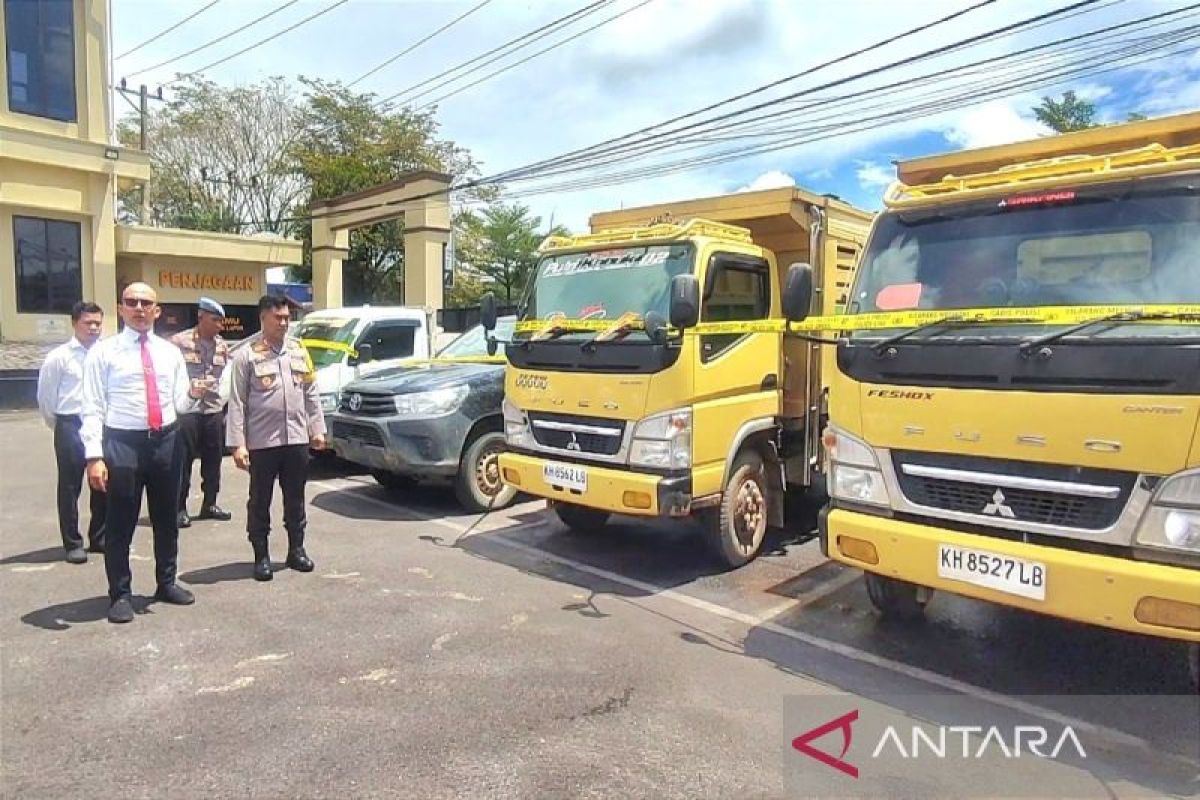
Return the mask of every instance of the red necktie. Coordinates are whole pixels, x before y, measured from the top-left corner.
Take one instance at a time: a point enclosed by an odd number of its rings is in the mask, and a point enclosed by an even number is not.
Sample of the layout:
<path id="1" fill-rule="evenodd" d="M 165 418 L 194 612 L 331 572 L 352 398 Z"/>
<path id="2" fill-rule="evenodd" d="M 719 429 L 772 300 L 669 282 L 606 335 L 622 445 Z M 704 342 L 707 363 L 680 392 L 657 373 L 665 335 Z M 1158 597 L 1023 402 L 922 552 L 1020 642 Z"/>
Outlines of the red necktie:
<path id="1" fill-rule="evenodd" d="M 147 334 L 143 333 L 139 337 L 148 415 L 148 423 L 151 430 L 158 430 L 162 428 L 162 413 L 157 386 L 156 375 L 149 347 Z"/>

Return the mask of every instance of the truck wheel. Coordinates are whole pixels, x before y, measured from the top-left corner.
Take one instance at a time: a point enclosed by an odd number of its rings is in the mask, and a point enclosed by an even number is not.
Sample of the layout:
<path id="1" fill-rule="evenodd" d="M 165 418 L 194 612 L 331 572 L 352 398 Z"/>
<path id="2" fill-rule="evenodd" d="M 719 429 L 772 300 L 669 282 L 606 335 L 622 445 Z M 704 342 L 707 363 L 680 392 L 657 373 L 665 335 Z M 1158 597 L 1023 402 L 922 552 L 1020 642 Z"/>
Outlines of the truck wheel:
<path id="1" fill-rule="evenodd" d="M 465 509 L 474 512 L 499 509 L 511 504 L 517 492 L 515 487 L 505 485 L 502 481 L 498 462 L 499 456 L 505 449 L 505 437 L 501 432 L 491 431 L 481 434 L 471 441 L 464 452 L 454 484 L 456 498 Z"/>
<path id="2" fill-rule="evenodd" d="M 759 554 L 767 529 L 769 490 L 762 457 L 756 452 L 748 450 L 740 453 L 733 463 L 729 480 L 723 493 L 719 511 L 707 520 L 706 531 L 709 546 L 720 560 L 730 568 L 737 568 L 751 561 Z"/>
<path id="3" fill-rule="evenodd" d="M 384 470 L 373 470 L 371 473 L 376 482 L 387 489 L 400 491 L 410 489 L 416 486 L 417 482 L 416 480 L 408 476 Z"/>
<path id="4" fill-rule="evenodd" d="M 867 572 L 864 576 L 870 601 L 884 617 L 904 621 L 916 621 L 923 617 L 928 594 L 915 584 Z"/>
<path id="5" fill-rule="evenodd" d="M 610 516 L 608 512 L 560 502 L 555 502 L 552 507 L 559 519 L 570 529 L 577 532 L 595 532 L 604 526 Z"/>

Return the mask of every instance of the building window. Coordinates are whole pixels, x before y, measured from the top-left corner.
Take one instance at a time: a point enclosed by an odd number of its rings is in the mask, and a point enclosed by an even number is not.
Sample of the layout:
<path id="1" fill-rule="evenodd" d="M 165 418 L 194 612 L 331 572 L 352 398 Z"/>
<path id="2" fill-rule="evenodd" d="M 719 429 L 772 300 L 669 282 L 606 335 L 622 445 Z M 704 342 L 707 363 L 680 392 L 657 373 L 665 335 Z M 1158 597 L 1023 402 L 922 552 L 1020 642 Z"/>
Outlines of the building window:
<path id="1" fill-rule="evenodd" d="M 70 313 L 72 306 L 82 299 L 81 229 L 80 223 L 14 216 L 14 229 L 17 308 L 20 313 Z"/>
<path id="2" fill-rule="evenodd" d="M 9 108 L 14 112 L 71 122 L 77 120 L 77 107 L 75 81 L 75 43 L 73 31 L 73 0 L 4 0 Z"/>

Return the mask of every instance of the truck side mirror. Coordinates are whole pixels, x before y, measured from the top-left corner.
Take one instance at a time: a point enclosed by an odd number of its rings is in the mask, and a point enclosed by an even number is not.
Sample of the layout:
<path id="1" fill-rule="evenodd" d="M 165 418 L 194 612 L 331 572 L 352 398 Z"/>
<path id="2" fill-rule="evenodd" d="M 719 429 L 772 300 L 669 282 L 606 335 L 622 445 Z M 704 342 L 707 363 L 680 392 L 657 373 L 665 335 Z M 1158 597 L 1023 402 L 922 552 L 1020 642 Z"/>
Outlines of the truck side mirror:
<path id="1" fill-rule="evenodd" d="M 498 314 L 497 302 L 494 293 L 488 292 L 483 295 L 480 301 L 480 311 L 481 323 L 484 329 L 489 332 L 495 329 L 497 324 Z"/>
<path id="2" fill-rule="evenodd" d="M 669 316 L 671 326 L 680 329 L 692 328 L 699 322 L 700 314 L 700 289 L 698 280 L 694 275 L 685 274 L 673 276 L 670 287 Z"/>
<path id="3" fill-rule="evenodd" d="M 655 311 L 649 311 L 645 314 L 643 323 L 647 335 L 650 340 L 656 344 L 664 344 L 667 340 L 667 324 L 661 314 Z"/>
<path id="4" fill-rule="evenodd" d="M 800 322 L 809 317 L 813 294 L 813 271 L 811 265 L 806 263 L 792 263 L 788 269 L 782 294 L 782 306 L 785 319 L 790 322 Z"/>
<path id="5" fill-rule="evenodd" d="M 373 358 L 373 346 L 368 343 L 364 343 L 357 346 L 357 357 L 352 356 L 348 361 L 349 366 L 356 366 L 370 362 Z"/>

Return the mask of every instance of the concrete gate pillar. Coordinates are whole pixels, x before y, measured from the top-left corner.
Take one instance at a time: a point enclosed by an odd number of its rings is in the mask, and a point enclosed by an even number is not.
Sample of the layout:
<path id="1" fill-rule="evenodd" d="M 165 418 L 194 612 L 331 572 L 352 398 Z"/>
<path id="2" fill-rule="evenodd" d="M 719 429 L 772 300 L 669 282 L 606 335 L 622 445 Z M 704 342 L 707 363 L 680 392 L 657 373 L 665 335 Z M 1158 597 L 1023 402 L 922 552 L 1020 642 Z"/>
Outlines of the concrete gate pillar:
<path id="1" fill-rule="evenodd" d="M 398 218 L 404 218 L 404 304 L 437 310 L 442 308 L 444 299 L 442 273 L 443 256 L 451 232 L 449 195 L 450 175 L 420 170 L 403 175 L 396 181 L 363 191 L 314 202 L 312 206 L 312 250 L 314 306 L 318 308 L 336 307 L 343 303 L 342 262 L 348 253 L 350 230 Z"/>

